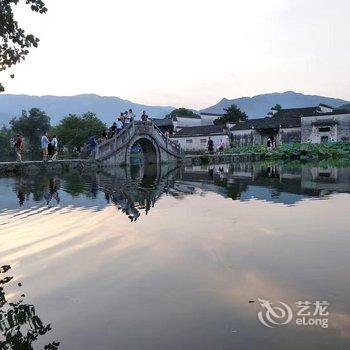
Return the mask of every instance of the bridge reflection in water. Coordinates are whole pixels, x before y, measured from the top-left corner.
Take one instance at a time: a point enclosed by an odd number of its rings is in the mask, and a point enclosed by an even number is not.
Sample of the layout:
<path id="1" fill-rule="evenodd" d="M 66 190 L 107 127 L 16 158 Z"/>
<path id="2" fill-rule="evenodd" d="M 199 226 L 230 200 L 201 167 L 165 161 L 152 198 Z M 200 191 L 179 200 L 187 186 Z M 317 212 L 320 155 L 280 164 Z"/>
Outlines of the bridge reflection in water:
<path id="1" fill-rule="evenodd" d="M 324 199 L 333 192 L 350 193 L 350 169 L 345 167 L 309 165 L 283 165 L 250 163 L 226 164 L 227 165 L 179 167 L 173 164 L 157 165 L 147 165 L 124 167 L 111 167 L 97 173 L 83 173 L 73 172 L 58 174 L 43 173 L 31 176 L 29 174 L 13 178 L 0 178 L 0 187 L 5 185 L 13 190 L 9 193 L 4 192 L 0 200 L 0 207 L 18 211 L 18 207 L 29 212 L 25 215 L 33 215 L 38 211 L 43 211 L 53 207 L 62 208 L 68 206 L 82 206 L 102 210 L 107 204 L 114 204 L 118 210 L 127 215 L 132 222 L 137 220 L 143 213 L 147 215 L 161 196 L 165 195 L 181 198 L 199 191 L 210 191 L 235 200 L 245 200 L 255 199 L 276 202 L 291 205 L 307 197 Z"/>

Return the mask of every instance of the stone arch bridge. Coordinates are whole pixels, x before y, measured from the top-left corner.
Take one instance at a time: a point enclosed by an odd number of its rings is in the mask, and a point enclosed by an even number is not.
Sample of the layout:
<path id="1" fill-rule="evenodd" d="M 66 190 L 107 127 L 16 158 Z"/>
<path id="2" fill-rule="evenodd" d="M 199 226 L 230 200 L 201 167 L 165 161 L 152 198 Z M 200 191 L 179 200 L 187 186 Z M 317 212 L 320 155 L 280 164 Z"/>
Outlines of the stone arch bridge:
<path id="1" fill-rule="evenodd" d="M 133 146 L 138 144 L 142 148 L 143 154 L 143 162 L 149 164 L 156 164 L 172 162 L 177 162 L 182 158 L 181 153 L 181 149 L 179 145 L 168 138 L 151 122 L 146 122 L 134 121 L 125 127 L 117 134 L 113 138 L 106 140 L 100 140 L 96 148 L 94 156 L 95 160 L 105 165 L 131 165 L 131 153 Z"/>

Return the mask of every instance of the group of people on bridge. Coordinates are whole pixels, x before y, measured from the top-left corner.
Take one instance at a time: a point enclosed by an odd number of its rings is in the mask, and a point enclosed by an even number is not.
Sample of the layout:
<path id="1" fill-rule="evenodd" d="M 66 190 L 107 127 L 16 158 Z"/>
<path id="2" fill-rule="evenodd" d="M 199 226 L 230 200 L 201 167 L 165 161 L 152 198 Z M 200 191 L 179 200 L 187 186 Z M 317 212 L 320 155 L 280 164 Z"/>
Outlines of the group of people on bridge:
<path id="1" fill-rule="evenodd" d="M 128 110 L 120 113 L 120 114 L 116 119 L 116 120 L 108 130 L 104 130 L 101 136 L 103 140 L 106 140 L 113 137 L 120 132 L 131 123 L 135 120 L 135 115 L 131 109 Z M 144 110 L 141 116 L 141 120 L 142 122 L 146 122 L 150 119 Z"/>

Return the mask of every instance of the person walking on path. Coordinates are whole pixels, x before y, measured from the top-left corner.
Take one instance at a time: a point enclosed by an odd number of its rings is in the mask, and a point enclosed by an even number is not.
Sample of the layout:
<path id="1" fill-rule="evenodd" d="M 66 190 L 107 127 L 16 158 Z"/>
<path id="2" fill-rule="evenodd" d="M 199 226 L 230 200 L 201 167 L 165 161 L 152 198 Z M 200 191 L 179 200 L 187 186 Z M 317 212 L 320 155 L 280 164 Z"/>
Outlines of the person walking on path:
<path id="1" fill-rule="evenodd" d="M 214 143 L 212 139 L 211 138 L 210 136 L 207 144 L 208 148 L 208 152 L 211 154 L 213 154 L 214 147 Z"/>
<path id="2" fill-rule="evenodd" d="M 24 147 L 24 142 L 23 138 L 21 134 L 17 134 L 16 143 L 15 141 L 15 146 L 16 160 L 20 162 L 22 161 L 22 154 Z"/>
<path id="3" fill-rule="evenodd" d="M 44 162 L 45 161 L 47 161 L 48 157 L 48 148 L 49 142 L 46 131 L 44 131 L 42 136 L 41 139 L 41 145 L 43 157 Z"/>
<path id="4" fill-rule="evenodd" d="M 51 158 L 52 160 L 56 160 L 58 152 L 58 143 L 57 136 L 55 135 L 53 135 L 53 137 L 51 141 L 52 152 L 52 156 Z"/>

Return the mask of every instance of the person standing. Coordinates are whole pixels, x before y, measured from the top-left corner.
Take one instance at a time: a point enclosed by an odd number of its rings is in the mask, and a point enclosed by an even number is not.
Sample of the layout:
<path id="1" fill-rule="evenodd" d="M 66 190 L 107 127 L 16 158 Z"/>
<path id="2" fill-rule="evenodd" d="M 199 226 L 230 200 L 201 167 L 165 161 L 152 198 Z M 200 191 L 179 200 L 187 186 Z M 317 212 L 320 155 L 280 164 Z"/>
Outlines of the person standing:
<path id="1" fill-rule="evenodd" d="M 135 114 L 133 113 L 132 109 L 129 109 L 129 113 L 128 113 L 130 121 L 131 122 L 133 122 L 135 118 Z"/>
<path id="2" fill-rule="evenodd" d="M 93 135 L 94 136 L 90 136 L 88 140 L 88 147 L 89 155 L 93 157 L 94 157 L 95 151 L 95 149 L 97 145 L 96 137 Z"/>
<path id="3" fill-rule="evenodd" d="M 113 122 L 113 124 L 110 129 L 111 129 L 111 130 L 113 134 L 114 135 L 117 131 L 117 123 L 115 122 Z"/>
<path id="4" fill-rule="evenodd" d="M 21 134 L 17 134 L 16 143 L 15 141 L 15 146 L 16 160 L 20 162 L 22 161 L 22 154 L 24 146 L 24 142 L 23 138 Z"/>
<path id="5" fill-rule="evenodd" d="M 116 123 L 117 133 L 118 133 L 122 130 L 123 126 L 123 124 L 120 118 L 119 117 Z"/>
<path id="6" fill-rule="evenodd" d="M 125 116 L 124 118 L 124 122 L 125 126 L 129 124 L 130 122 L 130 116 L 128 115 L 128 111 L 125 111 L 124 116 Z"/>
<path id="7" fill-rule="evenodd" d="M 53 155 L 52 151 L 52 147 L 51 140 L 52 142 L 52 137 L 48 136 L 48 142 L 49 140 L 48 147 L 48 159 L 52 160 L 51 159 L 52 155 Z"/>
<path id="8" fill-rule="evenodd" d="M 142 122 L 146 123 L 147 122 L 149 117 L 148 116 L 146 113 L 146 111 L 143 111 L 142 116 L 141 114 L 141 118 Z"/>
<path id="9" fill-rule="evenodd" d="M 223 152 L 224 148 L 224 143 L 222 139 L 220 139 L 220 142 L 218 148 L 218 150 L 221 154 Z"/>
<path id="10" fill-rule="evenodd" d="M 108 134 L 106 130 L 105 129 L 102 133 L 101 137 L 103 138 L 101 139 L 107 140 L 108 138 Z"/>
<path id="11" fill-rule="evenodd" d="M 53 137 L 51 141 L 52 152 L 52 156 L 51 158 L 52 160 L 56 160 L 58 152 L 58 143 L 57 136 L 55 135 L 53 135 Z"/>
<path id="12" fill-rule="evenodd" d="M 44 131 L 42 136 L 41 139 L 41 145 L 43 157 L 44 162 L 45 161 L 47 161 L 48 157 L 48 148 L 49 142 L 46 131 Z"/>
<path id="13" fill-rule="evenodd" d="M 121 122 L 123 126 L 124 124 L 125 117 L 123 111 L 122 113 L 121 111 L 120 116 L 120 117 L 118 118 Z"/>
<path id="14" fill-rule="evenodd" d="M 268 150 L 271 150 L 272 145 L 272 141 L 270 137 L 269 137 L 267 141 L 267 146 Z"/>
<path id="15" fill-rule="evenodd" d="M 212 139 L 210 138 L 212 137 L 209 137 L 207 145 L 208 147 L 208 152 L 211 154 L 213 154 L 214 147 L 214 143 Z"/>

